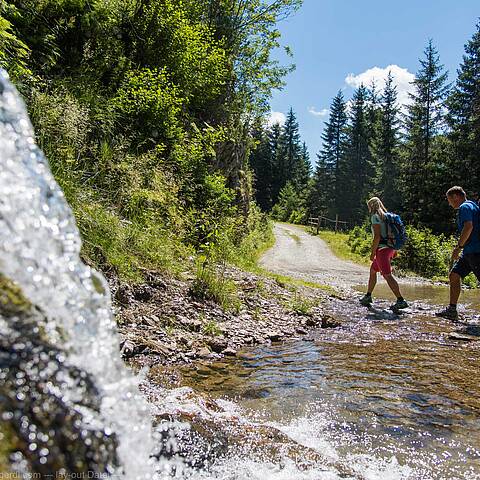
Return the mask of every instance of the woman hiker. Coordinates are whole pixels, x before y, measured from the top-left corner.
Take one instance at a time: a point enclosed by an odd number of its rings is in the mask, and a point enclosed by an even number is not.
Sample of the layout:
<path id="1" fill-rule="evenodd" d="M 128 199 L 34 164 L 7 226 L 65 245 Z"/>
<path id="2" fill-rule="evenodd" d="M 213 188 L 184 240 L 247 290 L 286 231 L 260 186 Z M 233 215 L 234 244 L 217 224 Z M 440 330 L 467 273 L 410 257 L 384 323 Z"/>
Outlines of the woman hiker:
<path id="1" fill-rule="evenodd" d="M 390 288 L 397 298 L 396 303 L 390 307 L 393 311 L 408 308 L 408 305 L 401 294 L 399 286 L 392 274 L 391 261 L 396 254 L 396 250 L 387 246 L 386 242 L 387 236 L 387 225 L 385 221 L 385 215 L 387 211 L 381 200 L 377 197 L 372 197 L 367 203 L 371 221 L 373 238 L 370 258 L 372 262 L 370 269 L 370 273 L 367 292 L 365 296 L 360 299 L 360 303 L 365 306 L 369 306 L 373 303 L 372 294 L 377 282 L 377 273 L 380 272 L 385 279 Z"/>

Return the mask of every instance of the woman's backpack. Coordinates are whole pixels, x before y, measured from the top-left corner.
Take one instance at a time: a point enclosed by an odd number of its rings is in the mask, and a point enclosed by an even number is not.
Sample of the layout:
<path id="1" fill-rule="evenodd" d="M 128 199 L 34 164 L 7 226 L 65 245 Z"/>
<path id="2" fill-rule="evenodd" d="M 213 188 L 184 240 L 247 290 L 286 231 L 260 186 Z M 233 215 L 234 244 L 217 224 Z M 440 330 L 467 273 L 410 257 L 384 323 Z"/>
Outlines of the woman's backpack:
<path id="1" fill-rule="evenodd" d="M 399 215 L 393 213 L 387 212 L 385 215 L 385 222 L 387 229 L 387 238 L 383 240 L 385 240 L 387 245 L 391 248 L 396 250 L 400 250 L 405 244 L 408 239 L 405 227 Z"/>

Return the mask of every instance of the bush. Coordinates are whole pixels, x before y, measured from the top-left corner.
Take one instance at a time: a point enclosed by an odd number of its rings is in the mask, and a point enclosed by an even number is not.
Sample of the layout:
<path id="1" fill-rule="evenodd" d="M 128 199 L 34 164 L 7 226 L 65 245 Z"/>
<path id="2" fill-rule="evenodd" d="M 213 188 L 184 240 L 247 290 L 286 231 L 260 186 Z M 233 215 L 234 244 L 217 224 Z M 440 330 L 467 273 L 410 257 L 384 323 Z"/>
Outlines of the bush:
<path id="1" fill-rule="evenodd" d="M 409 226 L 407 228 L 408 240 L 404 247 L 400 250 L 398 255 L 395 260 L 396 265 L 401 269 L 405 271 L 410 271 L 428 278 L 445 277 L 448 273 L 449 269 L 450 257 L 455 241 L 454 237 L 438 236 L 433 234 L 428 228 L 419 229 Z M 348 241 L 351 251 L 363 256 L 370 256 L 372 237 L 369 225 L 365 225 L 356 227 L 350 231 Z"/>

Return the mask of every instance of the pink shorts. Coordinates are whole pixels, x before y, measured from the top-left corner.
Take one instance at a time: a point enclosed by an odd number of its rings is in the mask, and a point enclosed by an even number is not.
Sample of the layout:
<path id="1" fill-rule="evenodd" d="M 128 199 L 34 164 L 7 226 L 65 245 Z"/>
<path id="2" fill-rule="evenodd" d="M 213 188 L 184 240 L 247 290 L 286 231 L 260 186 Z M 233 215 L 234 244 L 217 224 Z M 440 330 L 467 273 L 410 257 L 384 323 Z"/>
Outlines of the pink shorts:
<path id="1" fill-rule="evenodd" d="M 395 249 L 389 248 L 382 248 L 376 250 L 376 256 L 371 266 L 376 272 L 381 272 L 382 275 L 386 275 L 391 274 L 392 270 L 391 264 L 391 260 L 395 257 L 397 253 Z"/>

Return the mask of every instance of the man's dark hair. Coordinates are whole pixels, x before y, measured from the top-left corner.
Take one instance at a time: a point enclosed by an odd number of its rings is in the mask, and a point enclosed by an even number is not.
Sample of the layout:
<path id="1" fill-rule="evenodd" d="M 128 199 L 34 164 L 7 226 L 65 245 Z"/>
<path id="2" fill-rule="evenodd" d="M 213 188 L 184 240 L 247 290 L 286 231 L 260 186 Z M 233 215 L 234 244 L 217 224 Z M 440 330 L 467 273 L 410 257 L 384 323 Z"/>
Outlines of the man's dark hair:
<path id="1" fill-rule="evenodd" d="M 463 188 L 459 186 L 453 186 L 455 187 L 451 187 L 446 193 L 447 196 L 460 195 L 458 196 L 466 197 L 466 194 Z"/>

